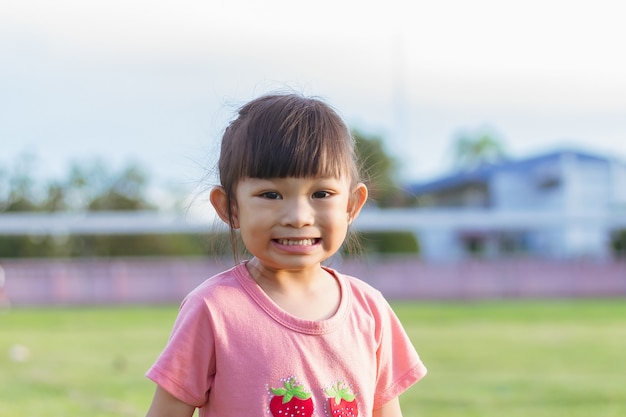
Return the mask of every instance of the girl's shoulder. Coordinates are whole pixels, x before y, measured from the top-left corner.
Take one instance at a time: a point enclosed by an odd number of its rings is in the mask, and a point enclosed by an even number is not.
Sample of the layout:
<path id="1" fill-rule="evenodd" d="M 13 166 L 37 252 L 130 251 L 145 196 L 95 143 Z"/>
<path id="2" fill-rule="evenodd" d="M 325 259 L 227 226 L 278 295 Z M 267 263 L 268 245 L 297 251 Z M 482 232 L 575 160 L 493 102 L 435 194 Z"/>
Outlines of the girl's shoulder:
<path id="1" fill-rule="evenodd" d="M 381 291 L 374 287 L 370 284 L 363 280 L 357 277 L 345 274 L 341 274 L 346 280 L 353 290 L 363 294 L 370 297 L 380 298 L 382 295 Z"/>
<path id="2" fill-rule="evenodd" d="M 213 298 L 221 299 L 223 296 L 241 291 L 240 278 L 237 277 L 242 274 L 240 270 L 241 265 L 237 265 L 208 278 L 188 293 L 186 298 L 188 299 L 192 298 L 205 300 Z"/>
<path id="3" fill-rule="evenodd" d="M 343 281 L 343 283 L 350 292 L 352 297 L 358 302 L 365 302 L 368 304 L 385 304 L 387 303 L 382 292 L 370 284 L 357 277 L 339 272 L 331 268 L 326 268 L 328 271 L 335 275 L 338 279 Z"/>

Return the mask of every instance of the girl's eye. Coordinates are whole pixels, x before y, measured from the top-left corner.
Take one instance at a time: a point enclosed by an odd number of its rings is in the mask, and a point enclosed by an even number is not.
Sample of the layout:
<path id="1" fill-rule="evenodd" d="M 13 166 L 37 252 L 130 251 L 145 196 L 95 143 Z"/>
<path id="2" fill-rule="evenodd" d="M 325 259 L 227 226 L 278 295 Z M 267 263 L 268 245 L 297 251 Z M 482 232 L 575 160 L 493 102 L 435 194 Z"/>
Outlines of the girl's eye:
<path id="1" fill-rule="evenodd" d="M 261 197 L 268 199 L 274 200 L 281 199 L 281 197 L 279 193 L 270 191 L 271 192 L 265 192 L 261 194 Z"/>
<path id="2" fill-rule="evenodd" d="M 331 195 L 329 192 L 325 191 L 318 191 L 314 193 L 313 194 L 313 198 L 320 199 L 328 197 Z"/>

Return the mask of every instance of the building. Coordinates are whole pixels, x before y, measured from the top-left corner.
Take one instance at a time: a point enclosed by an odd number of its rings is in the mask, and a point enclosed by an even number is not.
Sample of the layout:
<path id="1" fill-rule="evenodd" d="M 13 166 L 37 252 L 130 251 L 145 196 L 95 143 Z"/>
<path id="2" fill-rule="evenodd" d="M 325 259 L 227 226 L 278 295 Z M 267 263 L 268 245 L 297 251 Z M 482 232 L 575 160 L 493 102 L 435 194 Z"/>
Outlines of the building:
<path id="1" fill-rule="evenodd" d="M 605 258 L 611 256 L 611 238 L 617 230 L 626 228 L 623 220 L 626 213 L 626 164 L 612 158 L 574 150 L 561 150 L 530 158 L 504 161 L 493 165 L 484 165 L 472 170 L 461 171 L 424 183 L 411 185 L 407 188 L 418 197 L 423 210 L 436 209 L 448 213 L 451 220 L 448 226 L 439 222 L 437 227 L 422 227 L 417 231 L 424 258 L 434 260 L 451 260 L 475 255 L 492 256 L 519 254 L 564 259 L 587 257 L 592 258 Z M 472 213 L 485 221 L 475 223 L 455 221 L 455 217 L 461 216 Z"/>

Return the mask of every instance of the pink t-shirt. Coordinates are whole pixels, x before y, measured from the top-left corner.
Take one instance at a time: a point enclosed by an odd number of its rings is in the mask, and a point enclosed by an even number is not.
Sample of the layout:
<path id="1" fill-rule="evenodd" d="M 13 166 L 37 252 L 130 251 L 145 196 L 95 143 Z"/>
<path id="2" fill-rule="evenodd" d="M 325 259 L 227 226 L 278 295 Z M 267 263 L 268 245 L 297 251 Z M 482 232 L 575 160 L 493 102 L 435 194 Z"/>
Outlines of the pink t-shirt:
<path id="1" fill-rule="evenodd" d="M 337 279 L 342 293 L 339 307 L 333 316 L 324 321 L 308 321 L 290 315 L 275 304 L 256 283 L 242 263 L 207 280 L 190 293 L 183 301 L 168 344 L 146 375 L 177 398 L 200 408 L 200 416 L 272 416 L 331 416 L 334 409 L 343 407 L 362 417 L 371 416 L 372 411 L 398 396 L 426 374 L 426 369 L 397 318 L 379 291 L 359 280 L 328 269 Z M 343 402 L 336 403 L 333 394 L 341 390 L 348 396 Z"/>

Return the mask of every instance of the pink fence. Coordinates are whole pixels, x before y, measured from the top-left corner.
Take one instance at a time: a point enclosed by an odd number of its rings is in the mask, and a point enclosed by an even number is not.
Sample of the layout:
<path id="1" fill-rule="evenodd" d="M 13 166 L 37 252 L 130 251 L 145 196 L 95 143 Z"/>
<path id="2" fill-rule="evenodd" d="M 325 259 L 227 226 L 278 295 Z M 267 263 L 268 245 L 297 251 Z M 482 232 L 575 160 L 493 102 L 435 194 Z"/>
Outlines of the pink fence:
<path id="1" fill-rule="evenodd" d="M 389 299 L 459 299 L 565 297 L 626 297 L 626 262 L 568 261 L 517 260 L 467 261 L 456 263 L 426 263 L 413 259 L 366 259 L 337 261 L 333 266 L 345 273 L 357 276 L 381 290 Z M 143 259 L 48 260 L 4 260 L 0 262 L 5 274 L 4 296 L 15 306 L 156 303 L 179 303 L 186 293 L 206 279 L 229 266 L 230 262 L 212 259 Z"/>

